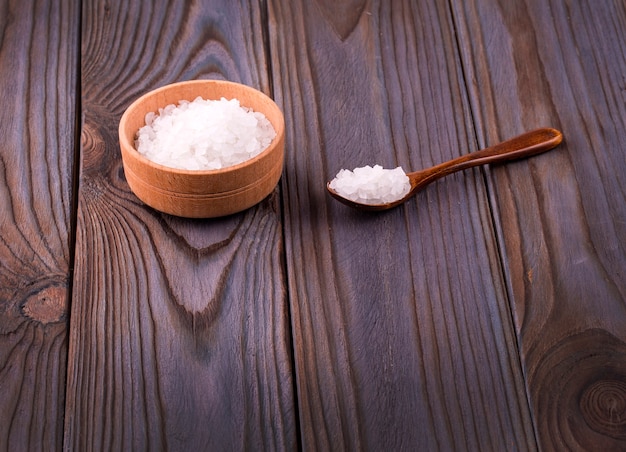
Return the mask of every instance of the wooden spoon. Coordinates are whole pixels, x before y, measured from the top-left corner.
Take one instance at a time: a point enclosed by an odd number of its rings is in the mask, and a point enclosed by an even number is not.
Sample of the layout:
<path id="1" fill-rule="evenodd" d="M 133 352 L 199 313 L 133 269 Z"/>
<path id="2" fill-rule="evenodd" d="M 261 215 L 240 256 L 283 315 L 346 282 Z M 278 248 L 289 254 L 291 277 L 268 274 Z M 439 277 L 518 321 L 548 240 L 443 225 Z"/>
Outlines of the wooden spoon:
<path id="1" fill-rule="evenodd" d="M 330 181 L 327 185 L 327 190 L 334 198 L 347 205 L 360 210 L 377 211 L 387 210 L 402 204 L 431 182 L 455 172 L 481 165 L 492 163 L 498 163 L 522 158 L 542 153 L 555 147 L 561 143 L 563 137 L 560 131 L 550 128 L 541 128 L 523 134 L 490 147 L 467 154 L 424 170 L 408 173 L 411 189 L 405 196 L 398 200 L 388 203 L 371 205 L 353 201 L 342 196 L 330 187 Z"/>

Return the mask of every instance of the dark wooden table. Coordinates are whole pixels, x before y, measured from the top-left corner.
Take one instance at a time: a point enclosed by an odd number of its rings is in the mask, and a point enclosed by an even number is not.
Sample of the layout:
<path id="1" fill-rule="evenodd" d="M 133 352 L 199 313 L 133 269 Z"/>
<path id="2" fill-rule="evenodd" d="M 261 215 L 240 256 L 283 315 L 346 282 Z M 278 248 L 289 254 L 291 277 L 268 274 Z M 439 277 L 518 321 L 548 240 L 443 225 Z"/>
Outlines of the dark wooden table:
<path id="1" fill-rule="evenodd" d="M 6 450 L 434 450 L 626 450 L 626 3 L 622 0 L 324 0 L 88 1 L 0 0 L 0 450 Z M 251 85 L 271 95 L 284 111 L 287 125 L 285 172 L 271 197 L 241 214 L 210 220 L 188 220 L 161 214 L 143 205 L 127 187 L 118 146 L 117 127 L 123 110 L 142 93 L 171 82 L 207 78 L 227 79 Z M 340 169 L 376 163 L 418 170 L 541 126 L 557 127 L 564 133 L 564 143 L 551 152 L 522 161 L 457 173 L 432 185 L 407 204 L 386 213 L 368 214 L 352 210 L 327 197 L 324 184 Z"/>

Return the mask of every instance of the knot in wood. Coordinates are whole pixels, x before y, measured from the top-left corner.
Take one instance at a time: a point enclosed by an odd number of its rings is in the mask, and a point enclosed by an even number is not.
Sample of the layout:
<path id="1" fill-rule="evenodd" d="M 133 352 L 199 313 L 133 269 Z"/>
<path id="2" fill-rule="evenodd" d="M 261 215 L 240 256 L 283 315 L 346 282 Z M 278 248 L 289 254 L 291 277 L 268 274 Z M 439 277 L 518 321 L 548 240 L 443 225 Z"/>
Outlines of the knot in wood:
<path id="1" fill-rule="evenodd" d="M 534 402 L 538 410 L 544 413 L 544 424 L 540 428 L 544 431 L 559 432 L 543 438 L 556 450 L 625 450 L 626 442 L 626 343 L 620 338 L 605 330 L 593 328 L 565 337 L 544 353 L 542 361 L 530 378 L 530 385 L 533 389 Z"/>
<path id="2" fill-rule="evenodd" d="M 67 288 L 59 286 L 48 286 L 30 295 L 24 302 L 22 306 L 22 311 L 23 315 L 31 319 L 45 324 L 61 322 L 65 319 L 67 306 Z"/>
<path id="3" fill-rule="evenodd" d="M 582 413 L 590 427 L 597 432 L 621 440 L 626 440 L 626 373 L 618 379 L 615 378 L 599 380 L 591 384 L 586 388 L 581 397 L 580 408 Z"/>

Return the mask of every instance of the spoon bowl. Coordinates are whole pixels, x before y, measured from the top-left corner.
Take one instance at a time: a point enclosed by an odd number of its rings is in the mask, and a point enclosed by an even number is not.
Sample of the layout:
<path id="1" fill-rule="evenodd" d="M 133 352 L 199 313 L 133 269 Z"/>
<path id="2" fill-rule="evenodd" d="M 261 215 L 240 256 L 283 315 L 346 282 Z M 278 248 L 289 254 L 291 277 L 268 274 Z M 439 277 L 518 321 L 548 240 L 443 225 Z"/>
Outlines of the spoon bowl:
<path id="1" fill-rule="evenodd" d="M 396 201 L 380 204 L 367 204 L 351 200 L 342 196 L 330 187 L 330 181 L 327 185 L 327 189 L 330 195 L 344 204 L 356 209 L 370 211 L 381 211 L 390 209 L 404 203 L 419 191 L 432 182 L 450 174 L 476 166 L 497 163 L 524 158 L 542 153 L 554 148 L 562 142 L 563 137 L 561 132 L 552 128 L 541 128 L 523 134 L 487 148 L 464 155 L 424 170 L 407 173 L 411 188 L 406 195 Z"/>

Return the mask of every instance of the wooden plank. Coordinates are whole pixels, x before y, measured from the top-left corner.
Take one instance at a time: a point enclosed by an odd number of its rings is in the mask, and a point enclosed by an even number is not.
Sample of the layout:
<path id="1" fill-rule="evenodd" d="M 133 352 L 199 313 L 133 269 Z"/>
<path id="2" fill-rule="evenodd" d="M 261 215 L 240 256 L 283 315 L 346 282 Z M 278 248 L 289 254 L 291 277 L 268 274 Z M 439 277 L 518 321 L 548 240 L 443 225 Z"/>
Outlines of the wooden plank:
<path id="1" fill-rule="evenodd" d="M 2 95 L 0 118 L 0 450 L 38 450 L 62 447 L 67 344 L 67 308 L 70 288 L 73 182 L 73 166 L 75 146 L 76 63 L 78 55 L 78 10 L 76 2 L 18 1 L 1 1 L 0 6 L 0 88 Z"/>
<path id="2" fill-rule="evenodd" d="M 626 110 L 625 94 L 626 52 L 626 3 L 619 1 L 588 2 L 531 0 L 524 2 L 475 0 L 454 2 L 465 71 L 470 82 L 473 112 L 479 125 L 481 143 L 488 143 L 531 127 L 549 124 L 562 129 L 566 142 L 560 149 L 518 164 L 492 169 L 490 180 L 506 259 L 505 265 L 536 429 L 543 450 L 624 450 L 626 446 L 626 237 Z"/>
<path id="3" fill-rule="evenodd" d="M 247 212 L 221 219 L 191 221 L 161 214 L 143 205 L 131 194 L 124 178 L 116 134 L 119 117 L 130 102 L 148 90 L 175 81 L 197 78 L 225 78 L 269 90 L 261 24 L 262 12 L 257 2 L 207 1 L 195 3 L 165 0 L 154 2 L 84 2 L 82 59 L 84 126 L 77 232 L 77 253 L 69 349 L 67 410 L 65 433 L 68 450 L 110 449 L 117 450 L 209 450 L 254 449 L 262 445 L 270 449 L 294 449 L 296 434 L 285 283 L 281 261 L 282 240 L 278 192 Z"/>
<path id="4" fill-rule="evenodd" d="M 479 170 L 454 175 L 426 189 L 407 205 L 386 213 L 370 214 L 356 212 L 330 199 L 325 192 L 325 182 L 340 169 L 375 164 L 419 169 L 476 149 L 472 123 L 457 52 L 454 29 L 447 3 L 434 0 L 350 2 L 274 0 L 269 3 L 270 37 L 275 94 L 285 111 L 287 123 L 287 159 L 283 185 L 286 244 L 301 428 L 305 450 L 533 450 L 536 446 L 530 419 L 486 193 Z"/>

